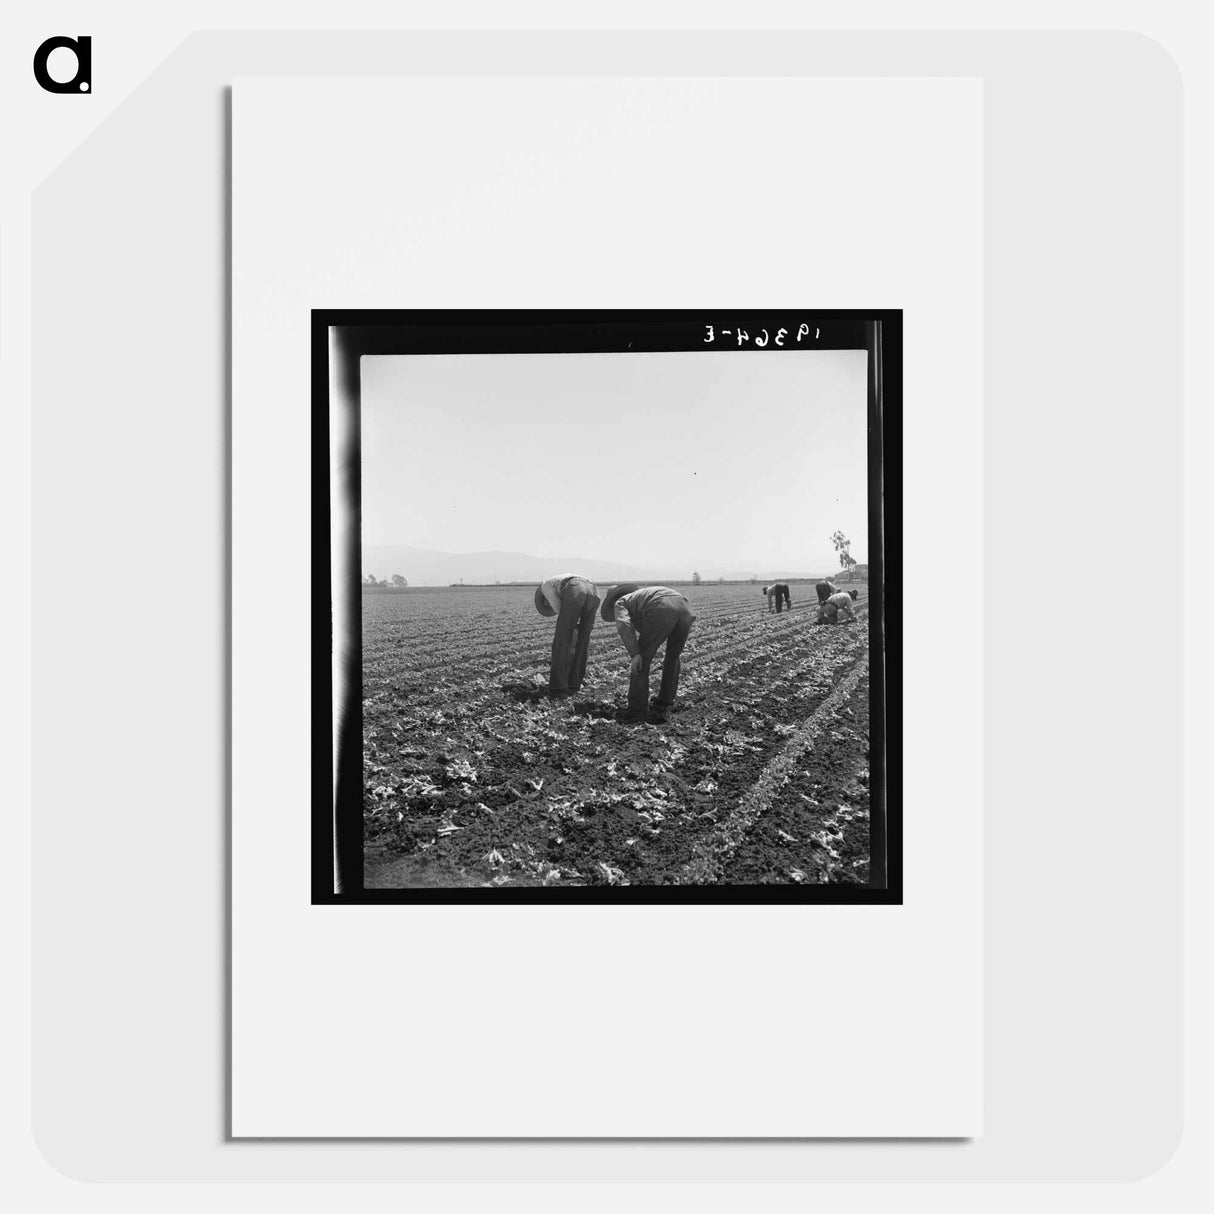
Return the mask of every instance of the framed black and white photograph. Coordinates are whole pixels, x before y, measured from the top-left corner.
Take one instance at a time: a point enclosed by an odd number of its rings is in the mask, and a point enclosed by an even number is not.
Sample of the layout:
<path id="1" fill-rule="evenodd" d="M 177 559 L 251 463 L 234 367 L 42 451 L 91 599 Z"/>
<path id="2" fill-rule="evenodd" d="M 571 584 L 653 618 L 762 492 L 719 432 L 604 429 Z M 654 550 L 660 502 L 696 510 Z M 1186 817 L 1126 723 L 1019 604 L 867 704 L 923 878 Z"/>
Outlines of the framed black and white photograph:
<path id="1" fill-rule="evenodd" d="M 610 64 L 604 76 L 240 80 L 233 94 L 232 787 L 233 1128 L 236 1136 L 834 1136 L 974 1133 L 981 1120 L 982 105 L 980 80 L 620 75 Z M 904 595 L 904 566 L 924 592 Z"/>
<path id="2" fill-rule="evenodd" d="M 900 312 L 313 312 L 314 901 L 690 901 L 900 902 L 901 898 L 900 746 L 889 706 L 900 699 Z"/>

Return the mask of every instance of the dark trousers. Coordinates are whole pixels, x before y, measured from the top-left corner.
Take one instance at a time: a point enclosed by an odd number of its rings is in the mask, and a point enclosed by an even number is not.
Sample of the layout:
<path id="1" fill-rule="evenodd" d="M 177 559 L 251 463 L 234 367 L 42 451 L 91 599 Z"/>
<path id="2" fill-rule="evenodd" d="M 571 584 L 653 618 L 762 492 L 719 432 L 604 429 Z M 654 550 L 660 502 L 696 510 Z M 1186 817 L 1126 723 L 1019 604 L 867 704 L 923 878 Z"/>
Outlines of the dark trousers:
<path id="1" fill-rule="evenodd" d="M 660 599 L 645 607 L 638 634 L 641 662 L 641 671 L 630 675 L 629 708 L 630 712 L 643 712 L 648 708 L 649 677 L 651 664 L 658 648 L 665 644 L 661 683 L 657 699 L 658 706 L 669 707 L 675 703 L 681 666 L 680 657 L 695 618 L 685 598 Z"/>
<path id="2" fill-rule="evenodd" d="M 836 592 L 834 587 L 830 584 L 826 582 L 818 582 L 815 587 L 819 603 L 821 604 L 826 602 L 832 594 Z"/>
<path id="3" fill-rule="evenodd" d="M 596 587 L 585 579 L 574 577 L 565 582 L 560 592 L 561 604 L 557 619 L 551 657 L 550 691 L 579 690 L 584 680 L 591 634 L 600 600 Z"/>

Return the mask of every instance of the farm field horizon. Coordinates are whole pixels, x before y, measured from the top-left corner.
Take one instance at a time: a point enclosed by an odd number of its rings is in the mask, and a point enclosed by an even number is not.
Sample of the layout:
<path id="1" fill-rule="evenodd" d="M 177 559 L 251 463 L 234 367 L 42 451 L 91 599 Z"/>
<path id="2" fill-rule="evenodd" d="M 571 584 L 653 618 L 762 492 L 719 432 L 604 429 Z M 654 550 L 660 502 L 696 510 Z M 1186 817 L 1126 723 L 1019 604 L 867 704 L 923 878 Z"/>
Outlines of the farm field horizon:
<path id="1" fill-rule="evenodd" d="M 370 588 L 362 595 L 364 884 L 369 889 L 488 886 L 863 884 L 869 879 L 869 699 L 867 586 L 860 583 L 855 623 L 816 627 L 813 583 L 792 580 L 792 610 L 770 615 L 759 584 L 674 582 L 697 616 L 684 652 L 676 711 L 664 725 L 620 721 L 627 697 L 628 658 L 613 626 L 598 619 L 591 635 L 586 681 L 578 693 L 561 701 L 545 695 L 554 624 L 534 610 L 534 585 Z M 651 694 L 656 694 L 662 656 L 654 661 Z"/>
<path id="2" fill-rule="evenodd" d="M 811 587 L 818 581 L 829 580 L 838 587 L 857 589 L 868 584 L 866 579 L 849 579 L 836 572 L 822 575 L 780 574 L 764 579 L 751 577 L 739 578 L 704 578 L 698 582 L 690 577 L 668 578 L 651 578 L 635 577 L 628 580 L 640 586 L 661 585 L 673 588 L 696 587 L 700 588 L 753 586 L 758 590 L 767 582 L 781 581 L 791 585 L 803 585 Z M 536 582 L 533 578 L 490 582 L 456 582 L 446 583 L 408 582 L 402 586 L 395 586 L 381 580 L 373 584 L 361 583 L 360 588 L 364 594 L 406 594 L 419 591 L 534 589 Z M 618 583 L 610 581 L 597 582 L 600 591 Z"/>

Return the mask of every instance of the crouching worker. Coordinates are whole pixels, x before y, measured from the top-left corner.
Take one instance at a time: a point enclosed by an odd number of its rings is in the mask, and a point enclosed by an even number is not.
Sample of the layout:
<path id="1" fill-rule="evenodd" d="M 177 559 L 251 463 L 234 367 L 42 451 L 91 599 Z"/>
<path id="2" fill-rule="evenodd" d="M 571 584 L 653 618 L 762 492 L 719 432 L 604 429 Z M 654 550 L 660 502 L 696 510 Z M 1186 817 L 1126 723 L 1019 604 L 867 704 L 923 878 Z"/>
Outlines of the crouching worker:
<path id="1" fill-rule="evenodd" d="M 645 715 L 648 704 L 650 667 L 658 649 L 665 643 L 660 689 L 652 705 L 654 716 L 658 721 L 667 721 L 676 698 L 681 665 L 680 657 L 695 618 L 685 597 L 676 591 L 660 586 L 638 588 L 636 584 L 626 583 L 609 589 L 602 605 L 602 615 L 605 621 L 615 623 L 620 638 L 631 657 L 628 716 L 635 720 Z"/>
<path id="2" fill-rule="evenodd" d="M 837 588 L 828 579 L 817 583 L 815 587 L 818 601 L 820 605 L 825 603 L 830 597 L 838 592 Z"/>
<path id="3" fill-rule="evenodd" d="M 777 583 L 763 588 L 763 594 L 767 596 L 769 612 L 781 613 L 784 604 L 791 610 L 791 601 L 789 585 L 782 583 Z"/>
<path id="4" fill-rule="evenodd" d="M 565 575 L 546 579 L 535 591 L 535 605 L 540 614 L 547 617 L 557 616 L 551 655 L 549 691 L 558 696 L 578 691 L 584 680 L 591 633 L 600 599 L 596 587 L 587 579 L 574 575 Z"/>
<path id="5" fill-rule="evenodd" d="M 824 602 L 820 603 L 817 614 L 816 623 L 822 624 L 826 623 L 835 624 L 844 616 L 848 619 L 855 619 L 852 603 L 858 598 L 858 592 L 853 590 L 845 592 L 838 592 L 832 595 Z"/>

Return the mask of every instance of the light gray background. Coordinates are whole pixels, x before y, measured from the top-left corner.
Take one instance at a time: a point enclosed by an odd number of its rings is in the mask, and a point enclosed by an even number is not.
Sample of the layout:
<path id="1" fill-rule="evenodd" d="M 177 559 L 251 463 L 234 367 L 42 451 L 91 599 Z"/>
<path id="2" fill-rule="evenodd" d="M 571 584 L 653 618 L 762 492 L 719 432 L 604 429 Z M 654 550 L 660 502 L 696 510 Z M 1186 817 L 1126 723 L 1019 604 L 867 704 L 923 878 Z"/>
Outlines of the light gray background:
<path id="1" fill-rule="evenodd" d="M 1144 1177 L 1167 1160 L 1180 1134 L 1180 597 L 1160 596 L 1151 621 L 1136 620 L 1135 580 L 1180 570 L 1180 79 L 1158 46 L 1134 35 L 578 35 L 278 34 L 195 35 L 34 194 L 34 1119 L 39 1146 L 64 1173 L 86 1179 L 665 1179 L 1112 1180 Z M 979 75 L 985 78 L 986 233 L 985 568 L 986 1113 L 984 1138 L 970 1143 L 225 1143 L 226 901 L 226 83 L 236 74 Z M 909 570 L 908 593 L 930 586 L 935 570 Z"/>

